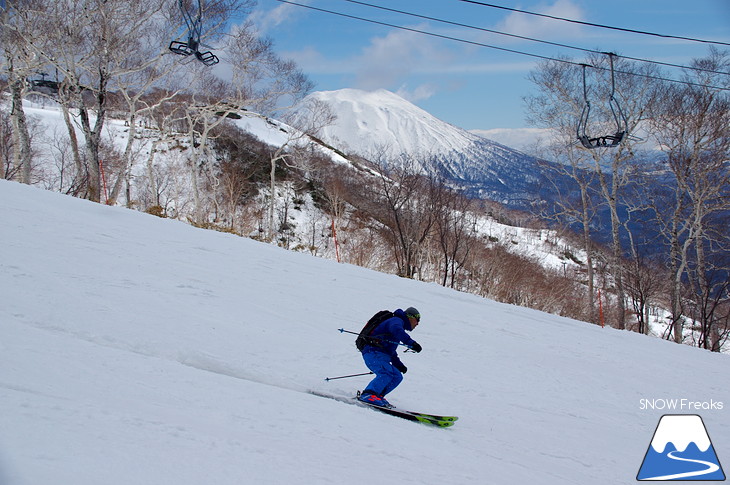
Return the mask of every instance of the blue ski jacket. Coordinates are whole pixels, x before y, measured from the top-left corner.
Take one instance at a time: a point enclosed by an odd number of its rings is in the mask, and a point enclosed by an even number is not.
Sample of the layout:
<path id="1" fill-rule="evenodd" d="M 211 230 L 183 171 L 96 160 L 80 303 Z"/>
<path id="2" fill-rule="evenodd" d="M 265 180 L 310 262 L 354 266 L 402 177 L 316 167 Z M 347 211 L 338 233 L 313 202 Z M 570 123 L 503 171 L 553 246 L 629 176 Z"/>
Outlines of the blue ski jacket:
<path id="1" fill-rule="evenodd" d="M 400 363 L 397 353 L 397 348 L 399 342 L 409 346 L 416 342 L 405 332 L 412 330 L 410 322 L 404 311 L 401 308 L 394 311 L 394 316 L 384 321 L 373 330 L 369 337 L 374 337 L 379 339 L 383 339 L 378 346 L 374 345 L 366 345 L 361 352 L 364 353 L 375 351 L 384 353 L 391 356 L 391 362 L 396 363 Z"/>

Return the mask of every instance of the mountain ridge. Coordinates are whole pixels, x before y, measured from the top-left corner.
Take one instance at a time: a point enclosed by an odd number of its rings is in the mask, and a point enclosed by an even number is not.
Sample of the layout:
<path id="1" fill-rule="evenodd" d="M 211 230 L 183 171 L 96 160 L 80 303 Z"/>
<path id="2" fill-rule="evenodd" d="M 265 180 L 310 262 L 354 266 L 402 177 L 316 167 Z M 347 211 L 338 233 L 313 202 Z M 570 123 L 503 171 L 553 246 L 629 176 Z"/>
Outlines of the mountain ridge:
<path id="1" fill-rule="evenodd" d="M 405 157 L 415 162 L 422 172 L 436 171 L 445 177 L 449 183 L 466 191 L 469 196 L 489 199 L 505 203 L 513 208 L 526 209 L 525 201 L 535 201 L 542 179 L 541 160 L 443 121 L 392 92 L 382 89 L 371 92 L 348 88 L 335 91 L 321 91 L 310 94 L 308 98 L 327 104 L 338 118 L 334 123 L 322 129 L 321 136 L 324 141 L 335 146 L 345 147 L 359 155 L 377 162 L 393 163 Z"/>

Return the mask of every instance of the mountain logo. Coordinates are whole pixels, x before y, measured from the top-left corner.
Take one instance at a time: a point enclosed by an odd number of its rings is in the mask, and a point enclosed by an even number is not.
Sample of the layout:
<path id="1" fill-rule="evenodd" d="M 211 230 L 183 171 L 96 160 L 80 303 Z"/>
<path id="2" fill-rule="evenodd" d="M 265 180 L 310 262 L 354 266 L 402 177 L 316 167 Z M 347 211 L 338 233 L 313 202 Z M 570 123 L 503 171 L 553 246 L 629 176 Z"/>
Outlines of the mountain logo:
<path id="1" fill-rule="evenodd" d="M 664 415 L 660 419 L 637 476 L 637 481 L 662 481 L 675 480 L 698 481 L 724 481 L 726 477 L 720 464 L 702 419 L 699 415 Z"/>

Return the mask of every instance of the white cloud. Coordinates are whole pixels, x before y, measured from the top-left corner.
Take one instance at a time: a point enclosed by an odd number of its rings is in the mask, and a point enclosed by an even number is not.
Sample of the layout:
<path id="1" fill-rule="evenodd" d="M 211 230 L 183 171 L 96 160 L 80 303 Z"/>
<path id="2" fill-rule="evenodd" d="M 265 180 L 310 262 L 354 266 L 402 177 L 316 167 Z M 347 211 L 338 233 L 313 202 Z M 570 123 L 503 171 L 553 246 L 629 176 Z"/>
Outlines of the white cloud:
<path id="1" fill-rule="evenodd" d="M 437 86 L 430 83 L 426 84 L 422 84 L 418 86 L 413 90 L 409 90 L 407 85 L 404 84 L 397 90 L 396 94 L 410 102 L 415 103 L 421 100 L 428 99 L 437 93 Z"/>
<path id="2" fill-rule="evenodd" d="M 515 12 L 508 15 L 495 29 L 513 34 L 535 38 L 546 39 L 572 37 L 583 34 L 581 27 L 577 24 Z M 525 8 L 525 10 L 558 17 L 579 20 L 585 20 L 583 9 L 570 0 L 557 0 L 554 4 L 544 7 Z"/>
<path id="3" fill-rule="evenodd" d="M 409 75 L 416 72 L 425 72 L 432 69 L 436 65 L 447 65 L 453 62 L 453 54 L 449 51 L 438 46 L 424 35 L 409 31 L 395 30 L 382 37 L 373 38 L 370 43 L 355 60 L 354 64 L 356 68 L 355 74 L 357 87 L 368 90 L 380 88 L 386 88 L 394 89 L 394 86 L 402 84 Z"/>
<path id="4" fill-rule="evenodd" d="M 290 4 L 280 4 L 280 5 L 270 10 L 264 10 L 258 9 L 251 13 L 249 20 L 253 22 L 257 27 L 260 34 L 265 35 L 270 31 L 298 15 L 297 12 L 301 12 L 302 9 Z"/>
<path id="5" fill-rule="evenodd" d="M 431 74 L 445 72 L 456 62 L 456 53 L 438 44 L 422 34 L 401 30 L 392 30 L 383 36 L 371 38 L 367 44 L 356 53 L 342 57 L 324 54 L 315 46 L 304 46 L 300 49 L 280 52 L 283 58 L 294 60 L 304 72 L 322 74 L 346 74 L 353 77 L 352 87 L 367 90 L 373 90 L 382 88 L 394 91 L 405 83 L 412 74 Z M 267 25 L 273 27 L 274 22 L 285 21 L 284 17 L 272 15 L 260 16 L 254 20 L 257 25 Z M 422 100 L 429 97 L 424 86 L 420 86 L 410 93 Z"/>
<path id="6" fill-rule="evenodd" d="M 504 145 L 521 151 L 525 153 L 535 154 L 539 154 L 539 147 L 544 144 L 557 138 L 555 133 L 548 129 L 535 128 L 499 129 L 477 130 L 470 130 L 470 132 L 482 137 L 490 139 Z"/>

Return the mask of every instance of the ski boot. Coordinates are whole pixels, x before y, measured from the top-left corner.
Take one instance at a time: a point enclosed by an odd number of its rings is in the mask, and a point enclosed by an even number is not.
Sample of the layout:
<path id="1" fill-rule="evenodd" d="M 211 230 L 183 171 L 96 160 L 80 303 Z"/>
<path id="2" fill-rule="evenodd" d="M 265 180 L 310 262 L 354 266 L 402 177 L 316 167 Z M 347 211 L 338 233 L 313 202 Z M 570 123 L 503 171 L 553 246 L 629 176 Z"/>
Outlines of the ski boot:
<path id="1" fill-rule="evenodd" d="M 388 408 L 393 408 L 394 406 L 389 403 L 384 397 L 379 396 L 370 390 L 367 389 L 361 392 L 359 390 L 357 394 L 357 399 L 365 403 L 381 407 Z"/>

